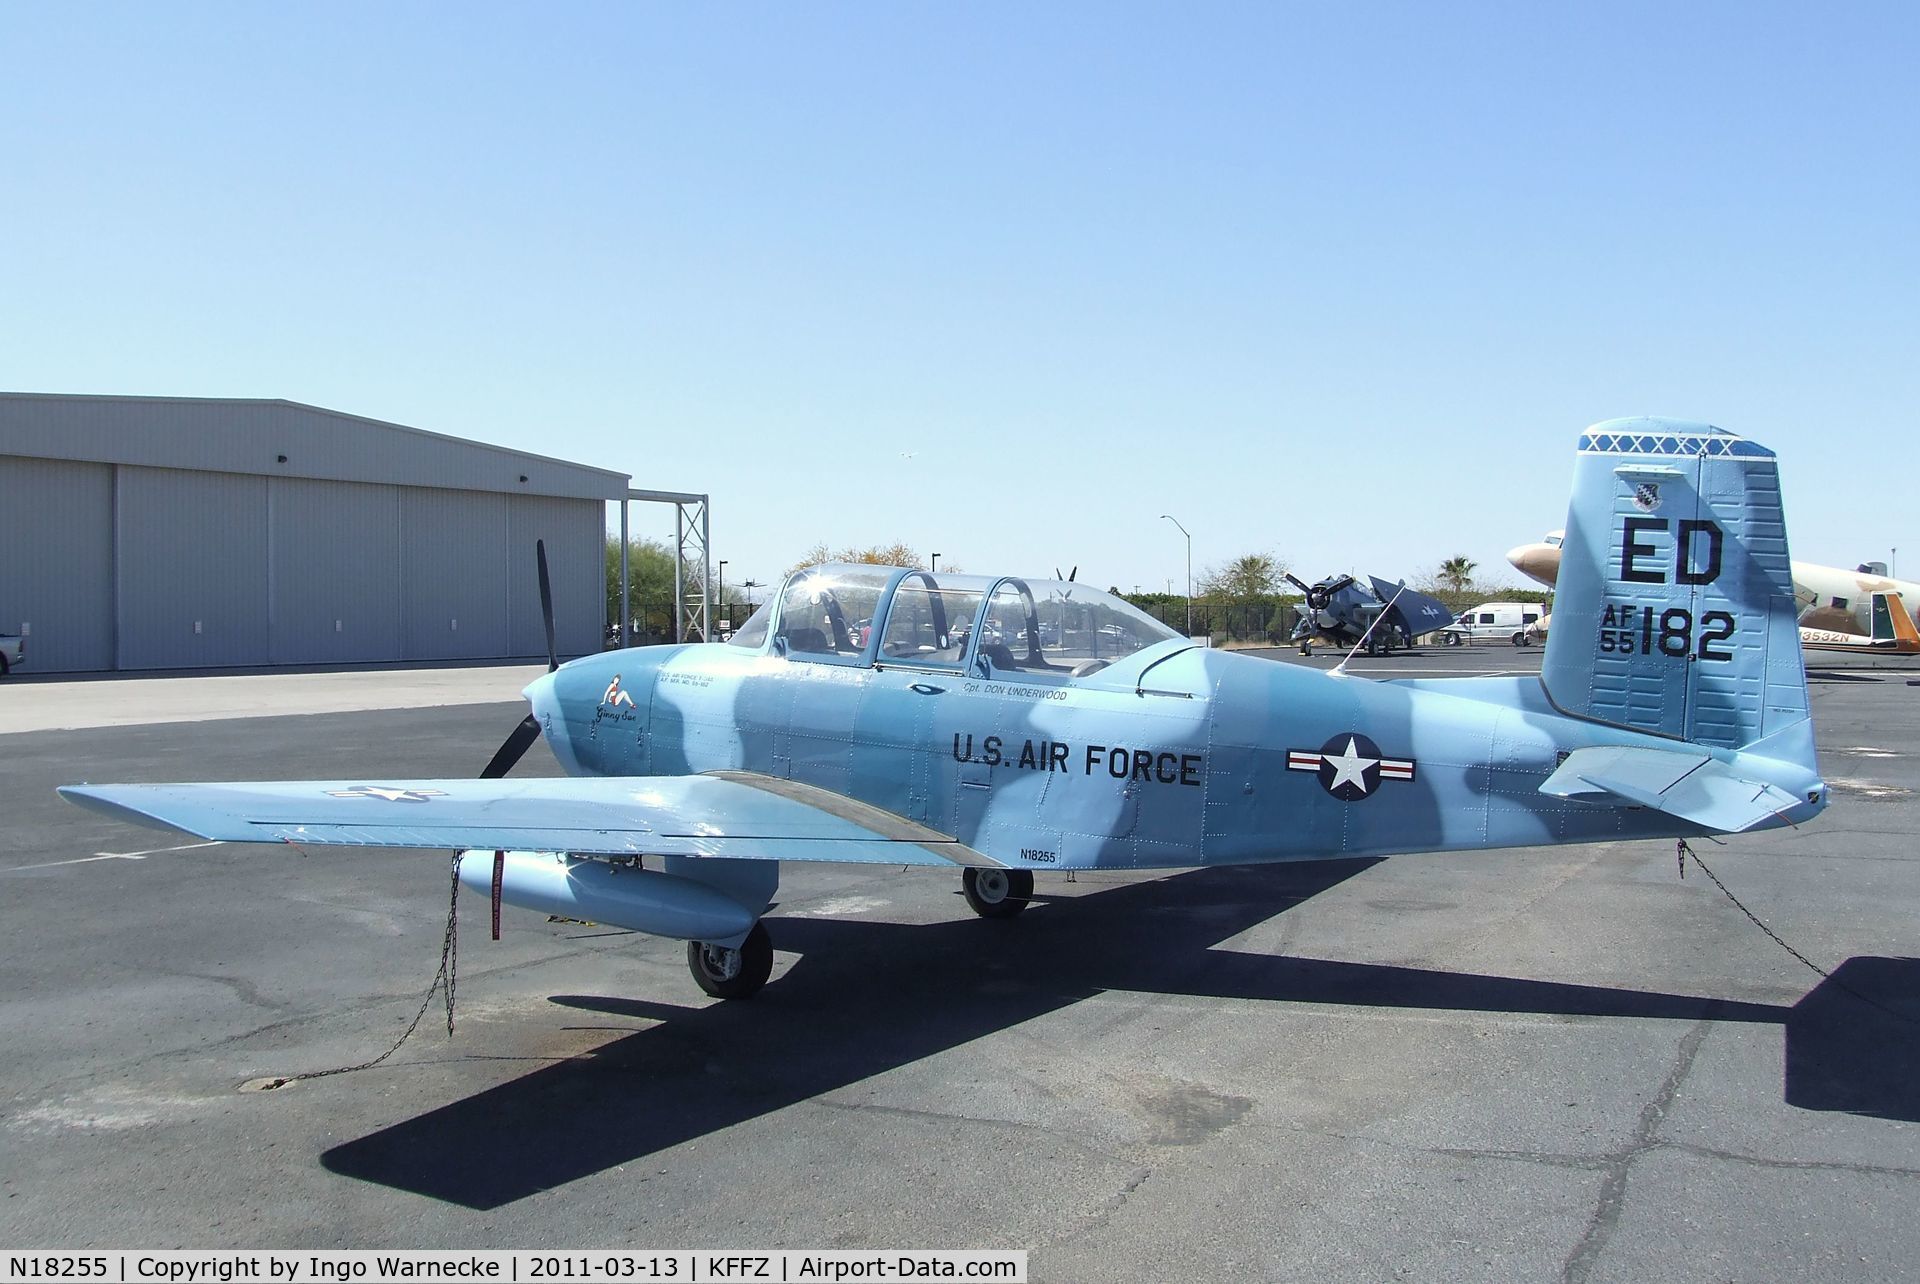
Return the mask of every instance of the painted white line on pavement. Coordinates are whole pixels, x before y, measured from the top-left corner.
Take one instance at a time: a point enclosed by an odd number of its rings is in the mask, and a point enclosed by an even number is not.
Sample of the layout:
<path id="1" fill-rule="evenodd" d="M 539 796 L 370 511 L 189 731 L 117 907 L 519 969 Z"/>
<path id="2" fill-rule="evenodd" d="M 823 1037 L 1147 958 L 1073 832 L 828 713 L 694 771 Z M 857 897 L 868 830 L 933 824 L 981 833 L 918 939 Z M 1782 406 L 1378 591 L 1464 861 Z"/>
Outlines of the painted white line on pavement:
<path id="1" fill-rule="evenodd" d="M 104 860 L 141 860 L 153 855 L 222 845 L 217 841 L 209 841 L 130 853 L 109 853 L 103 852 L 87 857 L 15 867 L 0 872 L 18 872 L 96 862 Z"/>

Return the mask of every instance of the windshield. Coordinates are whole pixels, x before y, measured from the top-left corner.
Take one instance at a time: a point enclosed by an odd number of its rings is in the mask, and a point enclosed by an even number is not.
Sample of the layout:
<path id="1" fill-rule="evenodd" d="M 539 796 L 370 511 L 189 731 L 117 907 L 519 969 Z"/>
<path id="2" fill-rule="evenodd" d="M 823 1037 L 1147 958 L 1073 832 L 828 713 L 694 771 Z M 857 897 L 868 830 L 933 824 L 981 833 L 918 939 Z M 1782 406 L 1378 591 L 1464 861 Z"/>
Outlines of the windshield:
<path id="1" fill-rule="evenodd" d="M 783 641 L 788 654 L 852 657 L 864 652 L 871 631 L 872 619 L 894 568 L 878 566 L 818 566 L 793 575 L 781 595 L 777 639 Z"/>
<path id="2" fill-rule="evenodd" d="M 755 609 L 749 619 L 727 639 L 730 644 L 757 650 L 765 644 L 771 620 L 774 600 L 770 599 Z"/>
<path id="3" fill-rule="evenodd" d="M 987 623 L 990 630 L 998 624 L 1018 642 L 1011 647 L 1018 667 L 1028 667 L 1034 657 L 1028 634 L 1037 632 L 1039 655 L 1051 666 L 1064 666 L 1076 671 L 1118 660 L 1155 644 L 1181 636 L 1178 632 L 1119 598 L 1086 585 L 1059 581 L 1007 581 L 996 592 Z M 1031 614 L 1025 608 L 1031 598 Z"/>

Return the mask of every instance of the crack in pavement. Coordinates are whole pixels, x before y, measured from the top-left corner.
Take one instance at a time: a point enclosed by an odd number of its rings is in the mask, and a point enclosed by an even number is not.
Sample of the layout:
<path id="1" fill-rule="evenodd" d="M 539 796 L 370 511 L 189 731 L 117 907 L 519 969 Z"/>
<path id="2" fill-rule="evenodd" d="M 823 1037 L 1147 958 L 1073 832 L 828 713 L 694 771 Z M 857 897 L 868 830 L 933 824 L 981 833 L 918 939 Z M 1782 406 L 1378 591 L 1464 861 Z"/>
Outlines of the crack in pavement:
<path id="1" fill-rule="evenodd" d="M 1045 1124 L 1031 1123 L 995 1117 L 973 1116 L 935 1110 L 872 1103 L 850 1102 L 823 1096 L 814 1098 L 806 1104 L 841 1112 L 873 1112 L 916 1120 L 1014 1130 L 1021 1133 L 1038 1132 L 1081 1152 L 1115 1164 L 1129 1163 L 1125 1157 L 1104 1149 L 1073 1133 Z"/>
<path id="2" fill-rule="evenodd" d="M 1692 1066 L 1699 1049 L 1714 1024 L 1710 1019 L 1696 1022 L 1681 1039 L 1675 1061 L 1657 1093 L 1642 1110 L 1631 1141 L 1625 1149 L 1606 1157 L 1606 1172 L 1592 1219 L 1581 1239 L 1567 1259 L 1562 1270 L 1563 1284 L 1583 1284 L 1591 1275 L 1598 1258 L 1616 1228 L 1624 1206 L 1630 1168 L 1636 1159 L 1659 1145 L 1656 1135 Z"/>
<path id="3" fill-rule="evenodd" d="M 1054 1248 L 1085 1237 L 1100 1230 L 1116 1216 L 1135 1193 L 1153 1176 L 1154 1170 L 1150 1167 L 1142 1167 L 1135 1170 L 1132 1176 L 1098 1208 L 1084 1218 L 1081 1225 L 1069 1232 L 1055 1237 L 1047 1242 L 1046 1247 Z"/>
<path id="4" fill-rule="evenodd" d="M 1703 1157 L 1746 1164 L 1763 1168 L 1810 1172 L 1842 1172 L 1863 1175 L 1920 1178 L 1920 1169 L 1832 1160 L 1793 1160 L 1769 1158 L 1687 1143 L 1666 1142 L 1658 1143 L 1661 1147 Z"/>

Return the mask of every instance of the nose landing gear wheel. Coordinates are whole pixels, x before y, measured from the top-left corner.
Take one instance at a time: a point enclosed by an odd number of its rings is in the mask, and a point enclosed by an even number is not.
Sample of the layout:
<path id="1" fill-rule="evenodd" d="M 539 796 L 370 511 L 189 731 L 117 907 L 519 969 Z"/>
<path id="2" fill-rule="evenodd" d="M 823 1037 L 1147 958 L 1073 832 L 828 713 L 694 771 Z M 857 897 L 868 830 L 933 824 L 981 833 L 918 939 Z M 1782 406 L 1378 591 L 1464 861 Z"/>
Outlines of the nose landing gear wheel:
<path id="1" fill-rule="evenodd" d="M 756 923 L 740 947 L 735 948 L 696 941 L 688 941 L 687 957 L 690 971 L 699 987 L 710 996 L 723 999 L 746 999 L 757 993 L 769 979 L 773 960 L 770 936 L 762 923 Z"/>
<path id="2" fill-rule="evenodd" d="M 963 892 L 970 909 L 983 918 L 1007 918 L 1018 914 L 1027 907 L 1033 891 L 1032 871 L 969 867 L 963 871 Z"/>

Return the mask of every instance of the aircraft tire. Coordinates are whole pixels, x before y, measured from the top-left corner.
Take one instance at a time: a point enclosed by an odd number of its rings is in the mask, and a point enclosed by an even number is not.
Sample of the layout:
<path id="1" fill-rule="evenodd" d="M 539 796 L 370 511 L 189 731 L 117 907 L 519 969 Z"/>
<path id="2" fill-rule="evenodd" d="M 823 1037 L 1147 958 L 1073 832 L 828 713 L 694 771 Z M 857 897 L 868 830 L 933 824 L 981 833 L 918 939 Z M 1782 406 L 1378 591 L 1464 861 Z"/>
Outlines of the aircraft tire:
<path id="1" fill-rule="evenodd" d="M 732 1000 L 752 997 L 764 986 L 771 974 L 773 955 L 770 936 L 763 923 L 757 921 L 740 947 L 736 949 L 694 941 L 688 941 L 687 955 L 690 972 L 701 989 L 711 997 Z"/>
<path id="2" fill-rule="evenodd" d="M 1310 656 L 1312 653 L 1311 643 L 1303 642 L 1300 646 L 1300 651 L 1303 656 Z"/>
<path id="3" fill-rule="evenodd" d="M 1011 918 L 1027 908 L 1033 891 L 1033 874 L 1027 870 L 984 869 L 969 867 L 963 871 L 962 890 L 969 907 L 979 916 L 985 918 Z"/>

